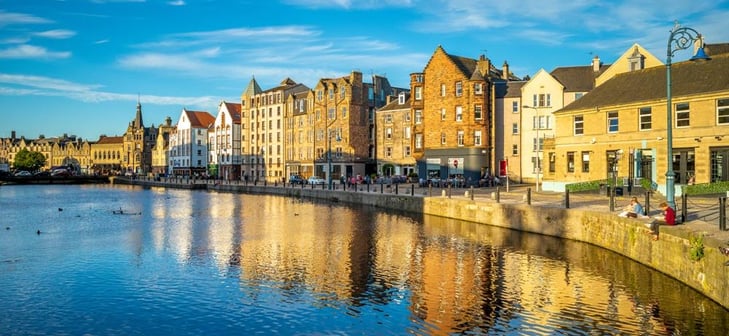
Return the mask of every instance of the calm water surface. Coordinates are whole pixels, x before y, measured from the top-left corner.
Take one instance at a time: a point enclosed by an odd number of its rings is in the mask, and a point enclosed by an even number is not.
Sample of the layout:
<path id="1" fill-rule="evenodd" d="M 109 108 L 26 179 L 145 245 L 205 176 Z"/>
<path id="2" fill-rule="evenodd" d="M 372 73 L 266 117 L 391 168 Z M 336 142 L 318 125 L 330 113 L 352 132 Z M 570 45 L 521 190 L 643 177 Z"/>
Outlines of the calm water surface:
<path id="1" fill-rule="evenodd" d="M 270 196 L 101 185 L 97 186 L 0 186 L 0 335 L 218 335 L 237 334 L 334 335 L 471 334 L 500 335 L 727 335 L 729 312 L 708 299 L 676 281 L 608 251 L 584 244 L 458 221 L 385 212 L 378 209 Z"/>

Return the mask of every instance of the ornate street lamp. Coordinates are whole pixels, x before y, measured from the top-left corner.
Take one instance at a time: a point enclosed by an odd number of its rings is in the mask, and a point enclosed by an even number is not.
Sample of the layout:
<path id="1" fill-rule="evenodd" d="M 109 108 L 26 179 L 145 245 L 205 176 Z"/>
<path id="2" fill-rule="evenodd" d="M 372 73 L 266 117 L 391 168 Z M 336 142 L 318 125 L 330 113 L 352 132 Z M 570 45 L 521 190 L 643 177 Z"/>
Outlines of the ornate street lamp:
<path id="1" fill-rule="evenodd" d="M 676 209 L 675 198 L 675 173 L 673 169 L 672 134 L 672 116 L 673 112 L 671 92 L 671 61 L 672 57 L 676 51 L 687 49 L 698 41 L 700 45 L 695 55 L 690 59 L 691 61 L 704 60 L 708 60 L 709 58 L 704 51 L 703 39 L 700 33 L 693 29 L 688 27 L 681 27 L 677 21 L 676 21 L 668 40 L 667 49 L 666 71 L 667 93 L 667 149 L 666 196 L 666 200 L 669 206 Z"/>
<path id="2" fill-rule="evenodd" d="M 617 185 L 618 165 L 619 161 L 622 157 L 623 153 L 623 149 L 619 149 L 614 152 L 614 156 L 612 161 L 612 187 L 610 193 L 610 210 L 611 212 L 615 211 L 615 198 Z"/>

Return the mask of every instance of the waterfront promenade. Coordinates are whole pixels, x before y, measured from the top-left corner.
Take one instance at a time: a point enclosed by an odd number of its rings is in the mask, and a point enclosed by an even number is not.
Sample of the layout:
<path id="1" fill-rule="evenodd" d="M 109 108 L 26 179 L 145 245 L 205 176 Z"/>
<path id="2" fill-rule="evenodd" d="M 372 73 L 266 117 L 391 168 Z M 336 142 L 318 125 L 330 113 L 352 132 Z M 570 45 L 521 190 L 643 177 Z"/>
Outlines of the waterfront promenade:
<path id="1" fill-rule="evenodd" d="M 729 232 L 718 229 L 718 198 L 693 198 L 689 200 L 686 221 L 675 226 L 661 226 L 659 241 L 652 241 L 647 225 L 653 215 L 659 214 L 658 205 L 663 199 L 652 192 L 649 201 L 649 218 L 623 218 L 617 216 L 632 196 L 627 194 L 616 197 L 615 211 L 610 211 L 609 197 L 595 193 L 571 193 L 569 199 L 569 208 L 565 207 L 565 194 L 550 192 L 531 192 L 532 185 L 511 185 L 508 191 L 494 188 L 421 188 L 407 183 L 395 186 L 373 185 L 343 190 L 341 185 L 331 192 L 323 185 L 311 186 L 234 182 L 209 180 L 169 179 L 140 179 L 114 178 L 111 183 L 207 190 L 211 191 L 277 195 L 320 199 L 339 202 L 358 203 L 396 210 L 415 212 L 575 240 L 606 248 L 666 274 L 697 290 L 729 309 L 729 284 L 726 280 L 729 258 L 720 251 L 718 247 L 726 247 L 729 242 Z M 643 204 L 645 195 L 636 195 Z"/>

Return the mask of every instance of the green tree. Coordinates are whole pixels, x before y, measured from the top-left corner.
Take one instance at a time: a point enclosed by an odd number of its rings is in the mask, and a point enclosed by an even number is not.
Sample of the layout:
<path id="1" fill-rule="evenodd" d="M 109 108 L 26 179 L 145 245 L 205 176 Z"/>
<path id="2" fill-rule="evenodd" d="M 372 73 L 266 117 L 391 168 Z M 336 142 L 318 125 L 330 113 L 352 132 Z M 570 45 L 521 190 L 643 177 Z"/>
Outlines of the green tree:
<path id="1" fill-rule="evenodd" d="M 14 162 L 14 166 L 16 170 L 27 170 L 32 172 L 37 170 L 42 167 L 46 164 L 46 158 L 42 153 L 33 151 L 29 151 L 26 149 L 22 149 L 16 154 Z"/>

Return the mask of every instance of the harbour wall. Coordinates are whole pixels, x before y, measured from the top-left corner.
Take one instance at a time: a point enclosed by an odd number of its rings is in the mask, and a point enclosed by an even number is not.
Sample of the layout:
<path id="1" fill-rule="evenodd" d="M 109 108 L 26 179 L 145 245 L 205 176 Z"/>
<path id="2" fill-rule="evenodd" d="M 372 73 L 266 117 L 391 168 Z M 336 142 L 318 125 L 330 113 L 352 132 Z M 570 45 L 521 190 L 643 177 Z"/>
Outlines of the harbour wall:
<path id="1" fill-rule="evenodd" d="M 301 198 L 311 198 L 339 202 L 361 204 L 387 209 L 431 215 L 568 239 L 588 243 L 613 251 L 666 274 L 691 287 L 729 309 L 729 288 L 727 258 L 716 247 L 723 243 L 716 239 L 673 227 L 662 227 L 659 241 L 652 240 L 645 220 L 617 217 L 610 213 L 585 209 L 569 209 L 521 204 L 506 204 L 493 201 L 473 200 L 467 197 L 452 198 L 443 196 L 427 197 L 423 195 L 411 195 L 408 189 L 399 194 L 370 192 L 332 191 L 308 187 L 278 187 L 231 184 L 210 184 L 170 183 L 150 181 L 131 181 L 121 179 L 113 183 L 124 183 L 140 185 L 255 194 L 269 194 Z M 700 249 L 704 253 L 700 259 L 692 258 Z M 703 239 L 700 244 L 697 239 Z"/>

